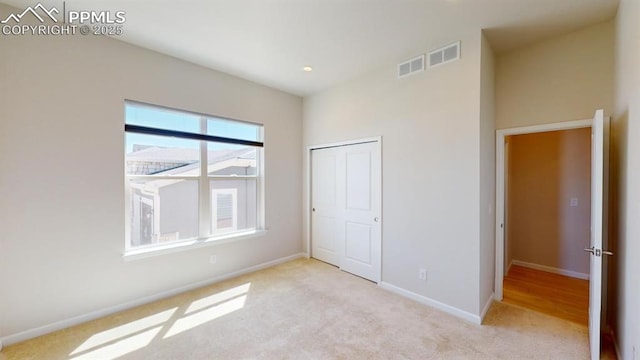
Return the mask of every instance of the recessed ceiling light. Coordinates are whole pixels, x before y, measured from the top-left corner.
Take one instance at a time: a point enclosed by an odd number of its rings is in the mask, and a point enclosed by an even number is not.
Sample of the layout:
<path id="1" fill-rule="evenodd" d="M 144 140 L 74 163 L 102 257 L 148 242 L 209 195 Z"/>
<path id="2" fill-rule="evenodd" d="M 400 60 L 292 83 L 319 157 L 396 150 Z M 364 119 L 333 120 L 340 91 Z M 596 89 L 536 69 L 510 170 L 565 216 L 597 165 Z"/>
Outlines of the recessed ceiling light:
<path id="1" fill-rule="evenodd" d="M 314 69 L 310 66 L 305 66 L 304 68 L 303 66 L 303 70 L 306 72 L 310 72 Z"/>

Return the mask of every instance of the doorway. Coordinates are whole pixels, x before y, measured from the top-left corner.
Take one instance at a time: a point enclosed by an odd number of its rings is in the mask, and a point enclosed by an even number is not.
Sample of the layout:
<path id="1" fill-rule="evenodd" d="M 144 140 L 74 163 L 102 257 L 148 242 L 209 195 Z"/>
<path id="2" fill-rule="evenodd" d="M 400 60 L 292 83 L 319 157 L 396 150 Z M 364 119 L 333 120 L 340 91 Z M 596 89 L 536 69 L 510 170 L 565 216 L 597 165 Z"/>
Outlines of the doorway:
<path id="1" fill-rule="evenodd" d="M 601 310 L 606 307 L 606 272 L 603 273 L 603 255 L 614 255 L 607 250 L 608 208 L 608 177 L 609 119 L 604 117 L 603 109 L 597 109 L 593 119 L 502 130 L 498 130 L 496 134 L 496 247 L 495 289 L 494 296 L 497 301 L 503 301 L 503 279 L 505 271 L 505 180 L 506 176 L 505 167 L 505 138 L 510 135 L 535 133 L 591 127 L 591 190 L 590 247 L 584 248 L 589 254 L 589 313 L 588 324 L 591 359 L 595 360 L 600 357 L 601 333 L 601 324 L 606 322 L 604 318 L 607 314 Z"/>
<path id="2" fill-rule="evenodd" d="M 507 191 L 507 187 L 512 187 L 509 181 L 507 162 L 511 163 L 514 162 L 510 158 L 512 144 L 506 141 L 509 137 L 518 135 L 535 134 L 558 131 L 591 128 L 592 120 L 574 121 L 519 128 L 500 130 L 497 131 L 496 144 L 496 154 L 497 158 L 496 163 L 497 172 L 496 177 L 496 224 L 498 231 L 496 233 L 496 268 L 495 295 L 496 299 L 501 301 L 503 298 L 503 279 L 511 260 L 508 254 L 513 252 L 508 243 L 504 240 L 509 230 L 507 221 L 511 222 L 507 206 L 507 202 L 512 202 Z"/>
<path id="3" fill-rule="evenodd" d="M 318 146 L 309 149 L 310 171 L 310 256 L 338 267 L 342 270 L 377 283 L 381 281 L 381 229 L 382 225 L 381 208 L 381 140 L 377 138 L 343 143 Z"/>
<path id="4" fill-rule="evenodd" d="M 588 325 L 589 255 L 582 250 L 589 247 L 591 198 L 591 127 L 512 135 L 505 136 L 505 254 L 504 301 L 585 325 Z"/>

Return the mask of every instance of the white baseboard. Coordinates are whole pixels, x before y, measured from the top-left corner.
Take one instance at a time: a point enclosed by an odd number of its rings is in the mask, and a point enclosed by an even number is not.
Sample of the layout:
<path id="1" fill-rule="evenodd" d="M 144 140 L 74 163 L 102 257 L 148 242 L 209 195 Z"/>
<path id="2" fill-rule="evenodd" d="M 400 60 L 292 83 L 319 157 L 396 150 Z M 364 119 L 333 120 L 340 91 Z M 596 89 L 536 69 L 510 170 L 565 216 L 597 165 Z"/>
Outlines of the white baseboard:
<path id="1" fill-rule="evenodd" d="M 159 300 L 182 293 L 229 279 L 242 275 L 250 273 L 297 259 L 305 257 L 305 253 L 299 253 L 232 272 L 214 277 L 206 280 L 197 282 L 166 291 L 155 294 L 110 307 L 74 317 L 32 329 L 27 330 L 1 338 L 0 339 L 0 351 L 2 348 L 2 344 L 9 345 L 40 336 L 48 333 L 66 328 L 132 308 Z"/>
<path id="2" fill-rule="evenodd" d="M 480 315 L 480 324 L 483 321 L 488 311 L 493 303 L 494 298 L 495 294 L 493 293 L 492 293 L 487 300 L 482 311 Z"/>
<path id="3" fill-rule="evenodd" d="M 553 267 L 526 262 L 518 260 L 512 260 L 511 264 L 515 265 L 529 268 L 562 275 L 571 277 L 585 280 L 589 280 L 589 274 L 582 273 Z"/>
<path id="4" fill-rule="evenodd" d="M 432 299 L 427 297 L 401 288 L 385 282 L 380 282 L 379 286 L 384 289 L 397 294 L 437 309 L 476 324 L 481 324 L 481 317 L 465 311 Z"/>

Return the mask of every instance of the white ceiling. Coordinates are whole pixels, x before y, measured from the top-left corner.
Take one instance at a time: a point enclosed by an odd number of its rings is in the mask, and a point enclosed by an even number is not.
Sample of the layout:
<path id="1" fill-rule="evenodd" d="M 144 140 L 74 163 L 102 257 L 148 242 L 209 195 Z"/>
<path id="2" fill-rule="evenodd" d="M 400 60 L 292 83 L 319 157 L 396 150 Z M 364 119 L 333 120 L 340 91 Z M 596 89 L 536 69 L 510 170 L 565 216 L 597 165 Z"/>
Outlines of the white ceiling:
<path id="1" fill-rule="evenodd" d="M 495 52 L 507 51 L 551 36 L 610 19 L 615 15 L 618 0 L 182 0 L 128 0 L 66 0 L 66 9 L 83 10 L 126 10 L 126 22 L 121 40 L 302 96 L 322 90 L 382 66 L 390 65 L 458 39 L 455 35 L 473 29 L 485 29 Z M 19 8 L 35 5 L 36 0 L 0 0 Z M 41 0 L 43 5 L 61 7 L 62 0 Z M 304 65 L 312 65 L 315 71 L 308 73 L 301 70 Z"/>

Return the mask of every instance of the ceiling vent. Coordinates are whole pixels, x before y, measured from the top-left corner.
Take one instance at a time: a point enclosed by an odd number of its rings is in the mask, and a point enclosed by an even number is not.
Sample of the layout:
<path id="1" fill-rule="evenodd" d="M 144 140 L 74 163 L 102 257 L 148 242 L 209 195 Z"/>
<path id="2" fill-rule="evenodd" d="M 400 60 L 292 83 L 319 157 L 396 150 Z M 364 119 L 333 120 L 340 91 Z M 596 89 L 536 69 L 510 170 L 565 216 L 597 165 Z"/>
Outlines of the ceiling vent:
<path id="1" fill-rule="evenodd" d="M 429 61 L 428 66 L 429 68 L 460 59 L 460 41 L 456 42 L 432 51 L 428 53 L 428 59 Z"/>
<path id="2" fill-rule="evenodd" d="M 418 72 L 421 72 L 425 70 L 425 55 L 424 54 L 408 60 L 397 65 L 397 69 L 398 73 L 398 78 L 400 78 L 414 74 Z"/>

